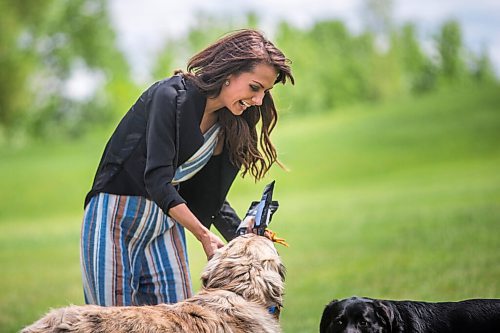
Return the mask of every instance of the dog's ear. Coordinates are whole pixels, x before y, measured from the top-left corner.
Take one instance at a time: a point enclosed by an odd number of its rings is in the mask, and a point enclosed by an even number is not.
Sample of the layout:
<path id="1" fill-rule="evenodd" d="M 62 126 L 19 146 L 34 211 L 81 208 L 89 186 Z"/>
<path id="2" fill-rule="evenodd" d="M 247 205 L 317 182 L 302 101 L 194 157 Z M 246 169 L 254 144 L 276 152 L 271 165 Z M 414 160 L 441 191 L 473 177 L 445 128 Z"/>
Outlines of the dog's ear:
<path id="1" fill-rule="evenodd" d="M 201 275 L 201 282 L 203 287 L 207 287 L 206 286 L 210 279 L 220 260 L 221 254 L 221 253 L 220 249 L 215 251 L 214 255 L 209 259 Z"/>
<path id="2" fill-rule="evenodd" d="M 272 271 L 278 273 L 280 276 L 282 281 L 285 281 L 286 273 L 286 269 L 283 263 L 275 258 L 272 258 L 264 260 L 263 259 L 262 264 L 263 266 L 266 271 Z"/>
<path id="3" fill-rule="evenodd" d="M 375 311 L 377 317 L 388 331 L 389 333 L 398 332 L 400 327 L 397 323 L 395 310 L 393 308 L 391 304 L 383 301 L 377 300 L 373 300 L 373 304 Z"/>
<path id="4" fill-rule="evenodd" d="M 323 311 L 320 323 L 320 333 L 327 333 L 328 331 L 328 327 L 332 320 L 334 308 L 338 301 L 339 300 L 335 299 L 330 302 L 330 303 L 326 305 Z"/>

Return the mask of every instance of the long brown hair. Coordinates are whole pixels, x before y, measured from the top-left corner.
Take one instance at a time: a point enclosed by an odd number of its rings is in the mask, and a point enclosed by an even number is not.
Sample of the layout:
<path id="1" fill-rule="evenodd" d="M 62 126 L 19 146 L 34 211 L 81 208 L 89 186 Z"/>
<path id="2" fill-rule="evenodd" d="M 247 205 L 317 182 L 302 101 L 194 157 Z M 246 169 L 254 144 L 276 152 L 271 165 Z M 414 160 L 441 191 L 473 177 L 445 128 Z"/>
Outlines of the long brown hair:
<path id="1" fill-rule="evenodd" d="M 251 72 L 257 64 L 264 63 L 274 67 L 278 75 L 275 84 L 279 82 L 285 84 L 288 79 L 294 85 L 294 80 L 290 66 L 291 61 L 260 32 L 250 29 L 243 29 L 228 34 L 195 55 L 188 61 L 186 77 L 192 80 L 199 89 L 208 97 L 217 97 L 220 93 L 225 80 L 231 74 L 235 75 L 245 72 Z M 225 108 L 219 111 L 219 120 L 232 163 L 237 166 L 241 166 L 243 178 L 248 172 L 257 180 L 263 178 L 274 162 L 278 162 L 276 150 L 270 139 L 270 134 L 277 123 L 277 112 L 270 92 L 266 92 L 261 106 L 253 106 L 246 109 L 241 116 L 235 116 Z M 257 134 L 257 123 L 262 119 L 260 138 Z"/>

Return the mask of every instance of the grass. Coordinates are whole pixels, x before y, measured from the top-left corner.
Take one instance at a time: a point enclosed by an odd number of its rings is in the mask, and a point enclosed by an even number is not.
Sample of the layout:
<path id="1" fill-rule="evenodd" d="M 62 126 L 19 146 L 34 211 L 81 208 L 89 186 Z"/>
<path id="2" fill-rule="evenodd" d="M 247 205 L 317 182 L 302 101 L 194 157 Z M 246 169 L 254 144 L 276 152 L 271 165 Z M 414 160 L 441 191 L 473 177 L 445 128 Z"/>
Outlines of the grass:
<path id="1" fill-rule="evenodd" d="M 251 180 L 238 179 L 230 193 L 230 201 L 239 212 L 244 212 L 250 201 L 257 199 L 267 180 L 276 179 L 275 196 L 281 205 L 273 220 L 272 228 L 290 243 L 289 249 L 276 245 L 288 269 L 284 311 L 281 320 L 285 332 L 317 332 L 323 306 L 332 299 L 354 295 L 398 299 L 415 299 L 433 301 L 500 296 L 500 97 L 497 87 L 481 87 L 447 91 L 416 99 L 405 98 L 382 105 L 362 105 L 322 115 L 284 117 L 274 136 L 282 161 L 292 170 L 286 173 L 275 167 L 266 180 L 255 185 Z M 78 260 L 78 246 L 83 197 L 91 181 L 104 141 L 101 136 L 79 142 L 39 145 L 19 150 L 1 150 L 0 171 L 0 266 L 2 270 L 0 289 L 0 326 L 2 332 L 14 332 L 37 318 L 51 307 L 83 303 Z M 200 246 L 190 237 L 189 242 L 193 281 L 198 289 L 198 277 L 205 260 Z"/>

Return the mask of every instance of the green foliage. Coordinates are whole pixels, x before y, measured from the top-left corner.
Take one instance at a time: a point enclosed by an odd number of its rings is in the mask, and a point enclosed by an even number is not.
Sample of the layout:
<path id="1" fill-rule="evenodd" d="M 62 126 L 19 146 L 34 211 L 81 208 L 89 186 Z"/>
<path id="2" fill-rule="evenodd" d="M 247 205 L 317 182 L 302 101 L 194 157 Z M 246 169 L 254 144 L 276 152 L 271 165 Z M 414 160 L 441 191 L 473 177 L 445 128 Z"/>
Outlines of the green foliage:
<path id="1" fill-rule="evenodd" d="M 494 67 L 488 55 L 487 51 L 483 47 L 483 49 L 479 55 L 471 55 L 472 61 L 472 72 L 473 76 L 477 81 L 482 82 L 492 83 L 496 81 Z"/>
<path id="2" fill-rule="evenodd" d="M 117 48 L 105 0 L 47 0 L 41 4 L 33 0 L 18 2 L 9 0 L 0 2 L 0 145 L 7 140 L 12 143 L 25 136 L 44 137 L 76 137 L 97 126 L 112 126 L 128 109 L 142 90 L 130 76 L 125 58 Z M 286 113 L 321 113 L 359 102 L 383 101 L 396 96 L 425 93 L 447 86 L 466 83 L 470 81 L 491 83 L 498 81 L 485 47 L 478 55 L 464 48 L 460 24 L 454 20 L 443 23 L 432 44 L 438 55 L 437 59 L 424 50 L 416 24 L 407 23 L 399 27 L 394 24 L 392 16 L 393 0 L 368 0 L 363 3 L 367 21 L 366 30 L 356 34 L 350 31 L 343 22 L 335 20 L 318 21 L 308 28 L 298 28 L 284 21 L 278 22 L 273 33 L 267 36 L 293 61 L 292 67 L 296 81 L 295 89 L 275 87 L 274 94 L 278 108 Z M 191 56 L 228 31 L 248 27 L 261 28 L 257 13 L 248 13 L 228 19 L 200 12 L 195 14 L 198 22 L 185 35 L 165 40 L 151 71 L 152 78 L 156 80 L 169 76 L 177 69 L 183 69 Z M 79 97 L 69 94 L 68 85 L 82 74 L 92 78 L 86 97 Z"/>
<path id="3" fill-rule="evenodd" d="M 361 100 L 363 95 L 366 99 L 373 98 L 376 94 L 374 87 L 370 86 L 370 82 L 373 68 L 370 62 L 374 53 L 373 42 L 373 35 L 365 34 L 352 38 L 349 32 L 343 23 L 339 21 L 317 22 L 309 31 L 304 31 L 284 23 L 280 25 L 276 38 L 276 43 L 293 62 L 292 67 L 296 80 L 296 88 L 280 89 L 280 99 L 289 101 L 295 111 L 308 113 L 319 112 L 355 102 Z"/>
<path id="4" fill-rule="evenodd" d="M 440 56 L 440 71 L 444 80 L 448 81 L 453 81 L 460 80 L 463 76 L 465 72 L 464 58 L 464 54 L 461 28 L 458 22 L 454 20 L 450 20 L 443 24 L 439 33 L 436 38 L 438 51 Z"/>
<path id="5" fill-rule="evenodd" d="M 308 29 L 295 28 L 286 23 L 281 23 L 277 29 L 276 42 L 293 62 L 293 69 L 296 79 L 296 89 L 278 89 L 278 106 L 300 113 L 322 112 L 362 101 L 381 101 L 408 94 L 420 94 L 451 85 L 473 81 L 496 82 L 494 72 L 486 51 L 477 56 L 470 52 L 466 53 L 461 40 L 460 26 L 454 21 L 444 22 L 441 32 L 434 45 L 440 55 L 438 62 L 429 54 L 423 51 L 422 42 L 418 37 L 416 25 L 408 23 L 399 28 L 394 27 L 384 35 L 375 35 L 368 31 L 357 35 L 350 32 L 342 22 L 334 21 L 318 22 Z"/>
<path id="6" fill-rule="evenodd" d="M 182 36 L 178 38 L 167 40 L 163 43 L 163 47 L 158 54 L 155 65 L 153 66 L 152 75 L 154 79 L 161 79 L 172 74 L 173 71 L 179 69 L 185 70 L 187 63 L 192 56 L 203 49 L 214 41 L 230 31 L 245 27 L 256 27 L 258 24 L 257 16 L 252 13 L 248 13 L 240 19 L 236 18 L 229 19 L 227 18 L 222 19 L 217 16 L 211 16 L 201 12 L 194 15 L 197 17 L 196 24 L 190 28 L 186 36 Z M 237 25 L 235 21 L 241 22 Z"/>
<path id="7" fill-rule="evenodd" d="M 418 39 L 416 25 L 407 22 L 401 29 L 398 35 L 393 40 L 393 45 L 399 52 L 401 66 L 405 75 L 403 78 L 403 88 L 404 90 L 416 93 L 424 92 L 432 90 L 435 86 L 436 76 L 437 76 L 435 67 L 429 58 L 423 52 Z"/>
<path id="8" fill-rule="evenodd" d="M 2 31 L 0 36 L 0 125 L 7 127 L 12 126 L 25 113 L 30 100 L 26 98 L 26 89 L 25 84 L 29 75 L 35 66 L 33 52 L 22 45 L 18 45 L 22 30 L 23 19 L 27 19 L 31 16 L 30 3 L 35 7 L 35 1 L 29 1 L 23 2 L 17 7 L 10 6 L 10 2 L 2 1 L 0 4 L 0 31 Z M 46 5 L 45 3 L 40 7 L 43 9 Z M 27 13 L 23 13 L 25 8 Z"/>
<path id="9" fill-rule="evenodd" d="M 378 35 L 385 35 L 390 34 L 392 30 L 394 25 L 393 14 L 394 0 L 363 0 L 361 8 L 362 8 L 362 15 L 364 24 L 367 31 L 371 31 Z"/>
<path id="10" fill-rule="evenodd" d="M 118 80 L 129 82 L 130 90 L 134 89 L 128 76 L 128 66 L 122 54 L 115 47 L 115 35 L 108 16 L 106 0 L 48 0 L 41 3 L 37 1 L 19 1 L 1 1 L 0 8 L 0 27 L 2 31 L 0 39 L 0 65 L 2 69 L 0 79 L 0 126 L 7 130 L 8 139 L 18 131 L 28 132 L 36 136 L 44 136 L 56 127 L 61 132 L 68 132 L 78 136 L 84 130 L 82 125 L 104 119 L 110 119 L 117 105 L 113 102 L 117 96 L 109 96 L 99 99 L 96 95 L 104 91 L 112 92 L 110 87 Z M 96 87 L 90 90 L 91 94 L 83 99 L 72 96 L 68 93 L 67 85 L 79 72 L 102 78 L 92 83 Z M 95 117 L 95 113 L 100 113 L 101 117 Z"/>

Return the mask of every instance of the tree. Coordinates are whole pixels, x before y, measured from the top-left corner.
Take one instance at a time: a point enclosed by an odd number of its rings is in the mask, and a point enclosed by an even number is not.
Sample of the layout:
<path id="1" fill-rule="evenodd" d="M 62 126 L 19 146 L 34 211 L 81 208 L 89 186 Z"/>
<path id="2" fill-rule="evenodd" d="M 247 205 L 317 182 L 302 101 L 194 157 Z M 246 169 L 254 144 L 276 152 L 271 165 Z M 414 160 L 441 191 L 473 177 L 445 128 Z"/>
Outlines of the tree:
<path id="1" fill-rule="evenodd" d="M 437 48 L 440 58 L 440 72 L 445 81 L 450 82 L 460 80 L 465 72 L 464 54 L 461 29 L 459 23 L 454 20 L 449 20 L 443 24 L 436 38 Z"/>
<path id="2" fill-rule="evenodd" d="M 378 36 L 388 36 L 392 30 L 394 26 L 393 19 L 393 14 L 394 0 L 364 0 L 362 4 L 361 12 L 365 26 L 366 31 L 370 31 Z"/>
<path id="3" fill-rule="evenodd" d="M 406 83 L 406 89 L 412 92 L 420 93 L 433 89 L 436 83 L 436 70 L 435 66 L 432 62 L 422 50 L 420 41 L 418 39 L 415 25 L 410 23 L 405 23 L 399 31 L 399 38 L 395 42 L 400 54 L 400 60 L 403 70 L 404 80 Z"/>
<path id="4" fill-rule="evenodd" d="M 82 120 L 105 116 L 113 111 L 113 99 L 101 98 L 93 98 L 112 86 L 116 80 L 129 81 L 129 68 L 123 56 L 116 47 L 115 34 L 111 27 L 106 0 L 46 0 L 41 2 L 34 0 L 25 0 L 21 1 L 7 0 L 0 3 L 0 27 L 2 31 L 0 39 L 0 125 L 11 133 L 21 128 L 34 131 L 38 134 L 43 134 L 45 127 L 55 123 L 59 128 L 71 123 L 79 127 Z M 93 82 L 100 89 L 93 89 L 92 95 L 83 101 L 75 98 L 68 92 L 67 85 L 77 72 L 86 72 L 102 80 Z M 86 108 L 85 104 L 91 104 L 93 108 Z"/>
<path id="5" fill-rule="evenodd" d="M 158 54 L 152 69 L 152 75 L 154 79 L 160 79 L 165 77 L 171 75 L 174 70 L 179 69 L 185 70 L 185 66 L 190 58 L 196 53 L 200 51 L 219 38 L 230 31 L 235 29 L 252 27 L 257 29 L 258 23 L 258 16 L 254 13 L 250 12 L 241 19 L 232 18 L 232 19 L 223 18 L 200 12 L 194 14 L 197 18 L 196 24 L 190 28 L 186 35 L 181 36 L 175 39 L 168 39 L 163 42 L 163 46 Z"/>
<path id="6" fill-rule="evenodd" d="M 494 67 L 491 61 L 486 47 L 483 47 L 478 56 L 472 56 L 472 74 L 475 79 L 480 82 L 494 82 L 496 80 Z"/>

